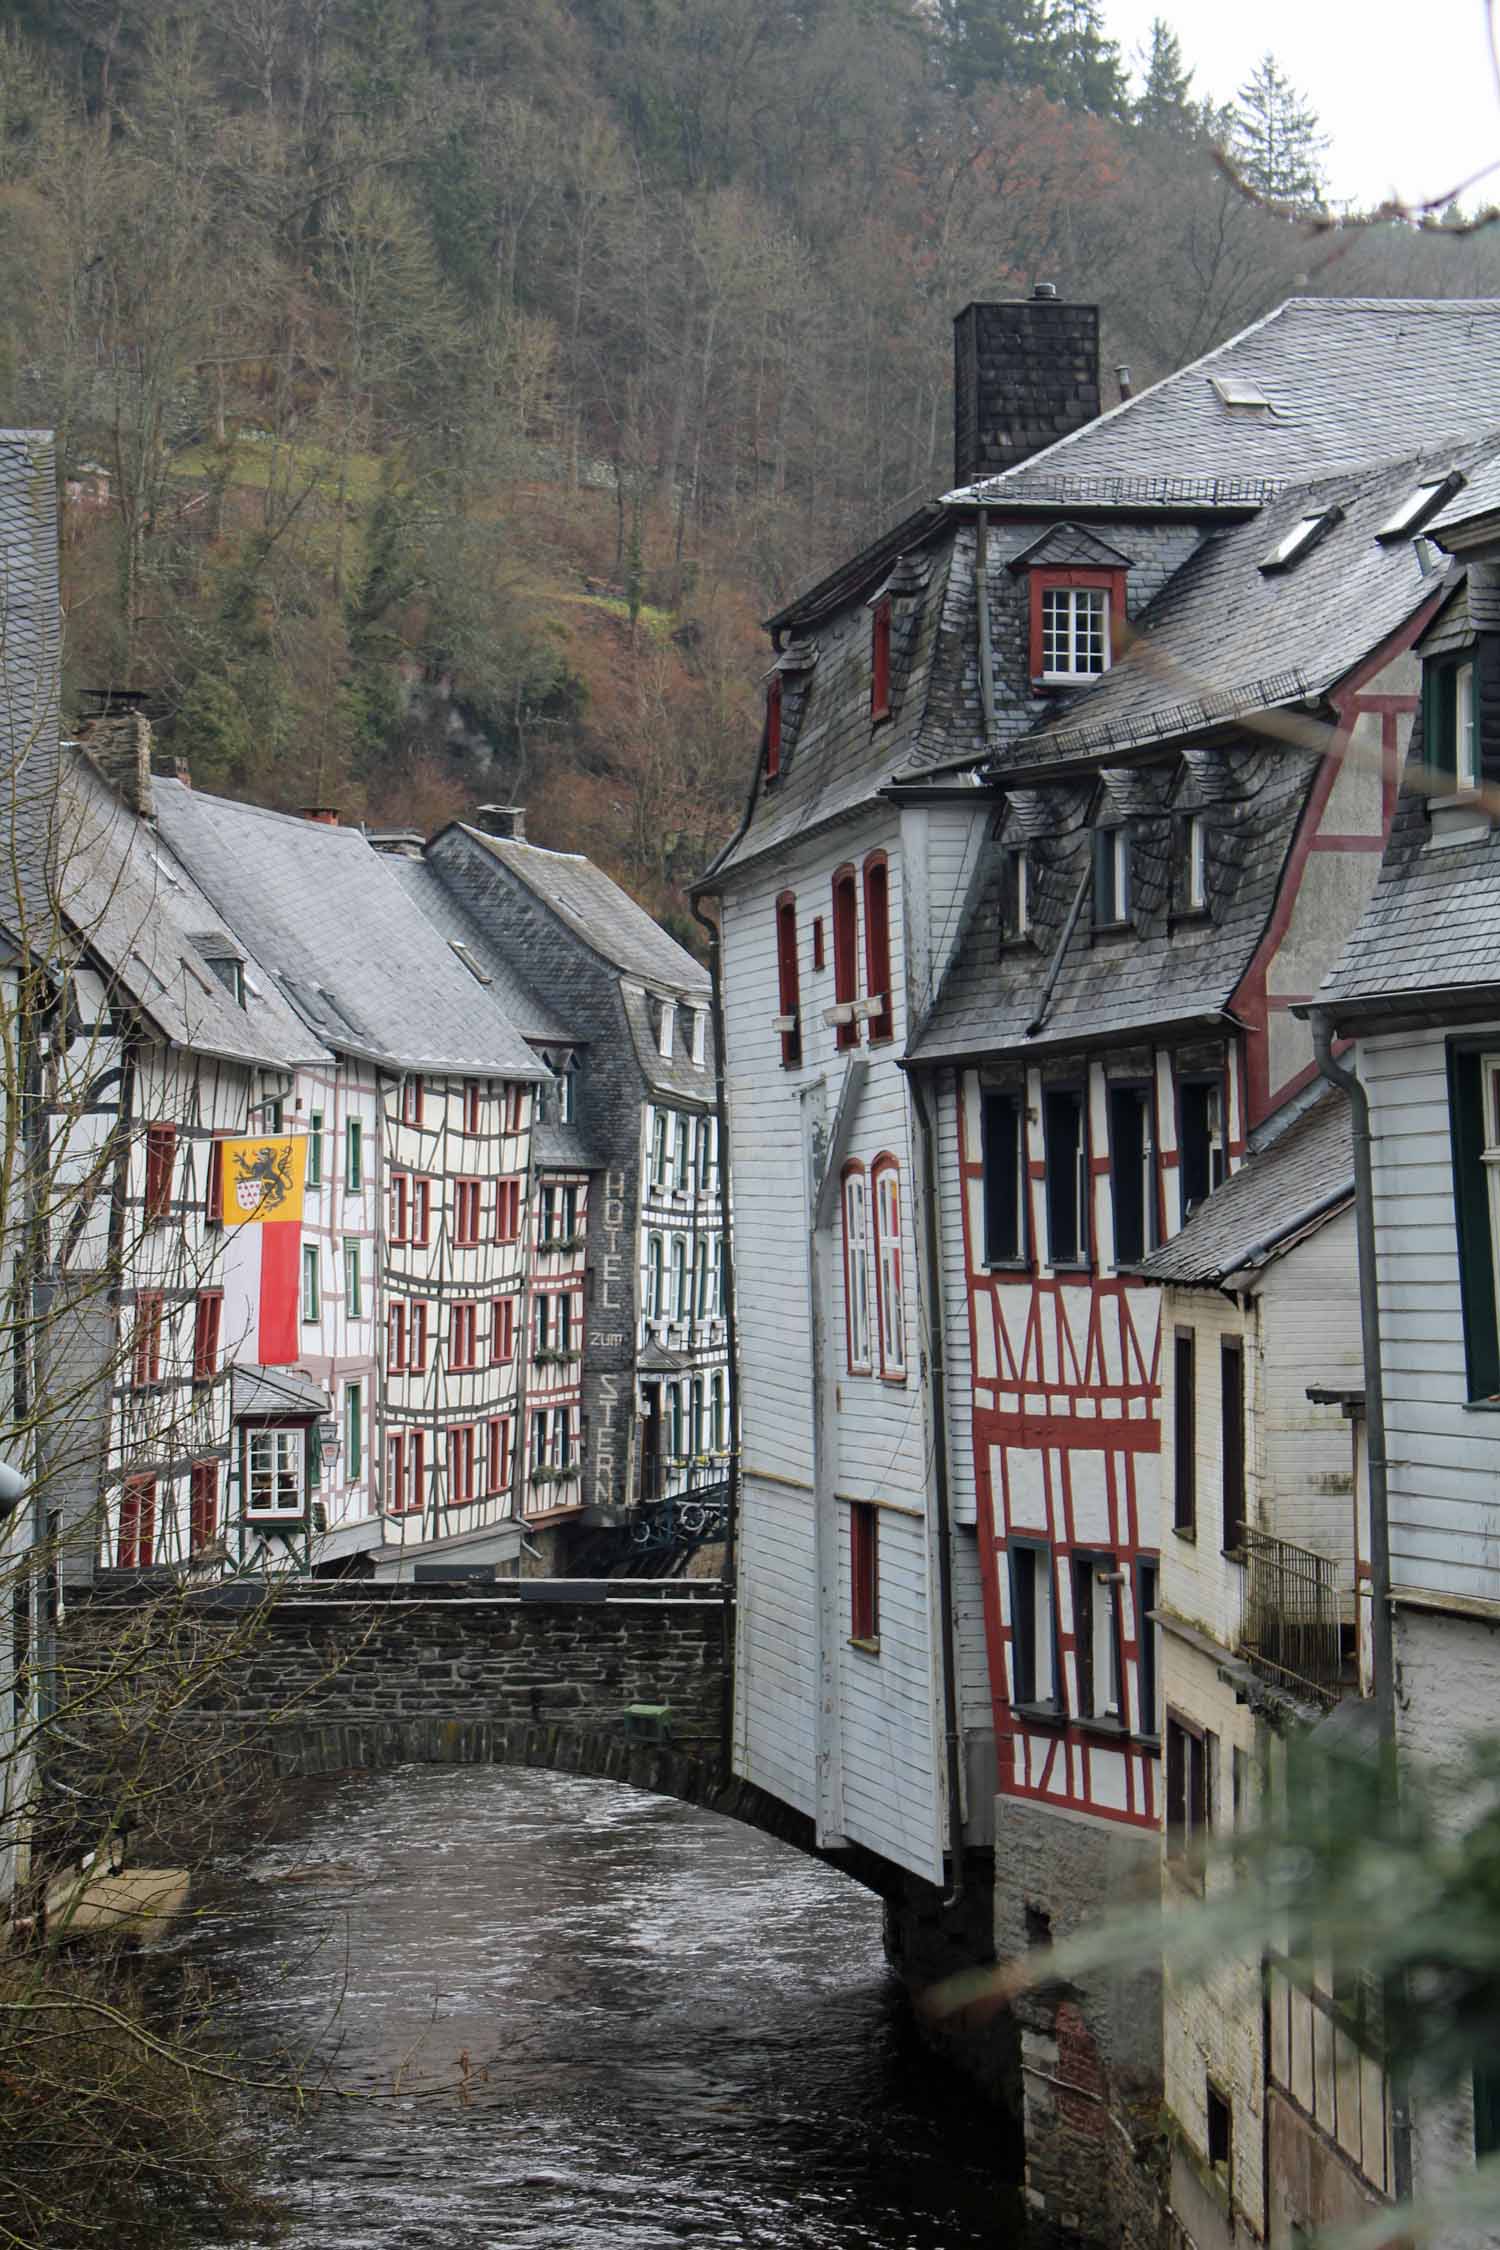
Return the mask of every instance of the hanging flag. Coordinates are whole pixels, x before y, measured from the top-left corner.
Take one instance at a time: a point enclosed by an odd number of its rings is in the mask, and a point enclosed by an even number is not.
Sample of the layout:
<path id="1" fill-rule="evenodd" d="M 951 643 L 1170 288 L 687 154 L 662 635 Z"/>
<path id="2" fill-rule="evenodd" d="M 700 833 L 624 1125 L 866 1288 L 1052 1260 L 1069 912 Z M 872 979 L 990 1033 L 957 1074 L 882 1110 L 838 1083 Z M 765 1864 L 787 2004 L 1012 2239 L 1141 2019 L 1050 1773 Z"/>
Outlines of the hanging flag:
<path id="1" fill-rule="evenodd" d="M 299 1322 L 300 1241 L 306 1166 L 307 1136 L 269 1136 L 220 1141 L 220 1207 L 224 1226 L 258 1225 L 261 1231 L 258 1355 L 261 1365 L 289 1365 L 300 1357 Z"/>

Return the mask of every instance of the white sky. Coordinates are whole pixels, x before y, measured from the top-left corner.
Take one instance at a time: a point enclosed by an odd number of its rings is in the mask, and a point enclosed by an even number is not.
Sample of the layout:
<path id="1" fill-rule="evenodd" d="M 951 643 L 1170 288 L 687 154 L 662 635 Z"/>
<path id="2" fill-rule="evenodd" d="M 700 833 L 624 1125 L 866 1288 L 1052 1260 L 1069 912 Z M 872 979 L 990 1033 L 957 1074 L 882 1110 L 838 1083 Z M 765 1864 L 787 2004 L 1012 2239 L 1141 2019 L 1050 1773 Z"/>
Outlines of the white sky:
<path id="1" fill-rule="evenodd" d="M 1371 205 L 1393 191 L 1409 202 L 1444 194 L 1500 156 L 1500 99 L 1489 49 L 1487 0 L 1312 0 L 1104 0 L 1106 25 L 1130 63 L 1145 44 L 1152 16 L 1161 14 L 1177 34 L 1196 97 L 1228 101 L 1268 48 L 1284 74 L 1317 112 L 1330 143 L 1325 161 L 1332 197 Z M 1500 199 L 1499 169 L 1463 199 L 1470 205 Z"/>

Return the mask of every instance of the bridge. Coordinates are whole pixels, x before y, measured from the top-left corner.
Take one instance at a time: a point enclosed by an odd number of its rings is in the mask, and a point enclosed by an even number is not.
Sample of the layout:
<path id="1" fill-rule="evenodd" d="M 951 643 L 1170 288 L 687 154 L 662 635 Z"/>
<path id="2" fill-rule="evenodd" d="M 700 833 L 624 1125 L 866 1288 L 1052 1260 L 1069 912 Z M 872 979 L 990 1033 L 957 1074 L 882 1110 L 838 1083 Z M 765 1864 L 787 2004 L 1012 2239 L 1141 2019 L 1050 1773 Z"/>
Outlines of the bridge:
<path id="1" fill-rule="evenodd" d="M 733 1650 L 733 1600 L 720 1582 L 694 1579 L 514 1580 L 481 1585 L 254 1579 L 182 1590 L 106 1573 L 90 1593 L 71 1597 L 57 1640 L 57 1725 L 49 1767 L 60 1812 L 78 1795 L 95 1807 L 138 1793 L 152 1801 L 151 1767 L 192 1773 L 194 1796 L 248 1799 L 290 1777 L 342 1774 L 409 1764 L 528 1766 L 619 1781 L 732 1817 L 823 1859 L 886 1897 L 895 1871 L 865 1851 L 818 1852 L 810 1819 L 732 1774 L 729 1761 Z"/>

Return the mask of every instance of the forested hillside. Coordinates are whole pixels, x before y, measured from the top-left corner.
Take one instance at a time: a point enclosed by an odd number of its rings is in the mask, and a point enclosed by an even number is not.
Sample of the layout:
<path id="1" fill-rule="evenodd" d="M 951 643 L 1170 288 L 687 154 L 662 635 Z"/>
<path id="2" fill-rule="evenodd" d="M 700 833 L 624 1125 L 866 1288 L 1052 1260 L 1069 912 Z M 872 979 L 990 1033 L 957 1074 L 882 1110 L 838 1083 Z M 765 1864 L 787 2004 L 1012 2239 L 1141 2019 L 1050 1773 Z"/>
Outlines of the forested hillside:
<path id="1" fill-rule="evenodd" d="M 1228 137 L 1261 190 L 1305 207 L 1317 200 L 1315 123 L 1271 80 L 1234 116 L 1205 105 L 1160 26 L 1148 72 L 1128 72 L 1089 0 L 283 0 L 10 0 L 0 58 L 0 415 L 57 427 L 65 470 L 68 689 L 134 686 L 204 786 L 417 826 L 483 798 L 524 797 L 539 840 L 586 848 L 682 928 L 681 887 L 735 817 L 756 735 L 757 615 L 855 540 L 949 480 L 950 314 L 970 297 L 1023 291 L 1039 275 L 1104 306 L 1106 368 L 1127 362 L 1139 387 L 1298 287 L 1475 295 L 1500 288 L 1500 242 L 1385 225 L 1319 235 L 1239 190 L 1212 153 Z"/>

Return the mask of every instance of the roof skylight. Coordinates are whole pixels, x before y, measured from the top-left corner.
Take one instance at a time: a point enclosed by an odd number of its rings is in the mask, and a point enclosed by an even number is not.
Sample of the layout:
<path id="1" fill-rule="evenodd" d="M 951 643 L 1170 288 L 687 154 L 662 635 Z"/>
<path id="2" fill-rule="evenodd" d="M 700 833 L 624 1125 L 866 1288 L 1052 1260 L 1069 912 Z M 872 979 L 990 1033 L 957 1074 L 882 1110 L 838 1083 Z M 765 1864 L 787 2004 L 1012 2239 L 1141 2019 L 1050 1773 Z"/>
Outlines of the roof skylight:
<path id="1" fill-rule="evenodd" d="M 449 940 L 451 949 L 461 963 L 480 984 L 488 986 L 493 983 L 493 978 L 487 973 L 467 946 L 460 940 Z"/>
<path id="2" fill-rule="evenodd" d="M 1258 566 L 1263 575 L 1288 569 L 1326 536 L 1342 518 L 1343 510 L 1332 508 L 1321 512 L 1304 516 L 1285 534 Z"/>
<path id="3" fill-rule="evenodd" d="M 1425 479 L 1406 497 L 1375 533 L 1376 540 L 1387 542 L 1414 535 L 1464 483 L 1461 473 L 1451 471 L 1442 477 Z"/>
<path id="4" fill-rule="evenodd" d="M 1209 377 L 1212 385 L 1224 405 L 1233 409 L 1270 412 L 1271 401 L 1258 384 L 1247 378 L 1234 375 Z"/>

